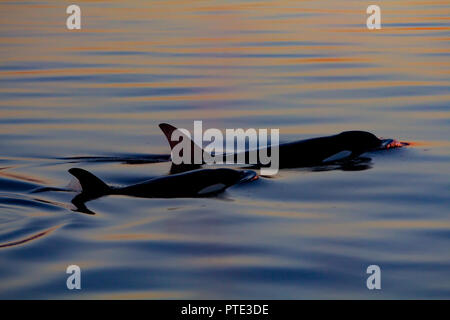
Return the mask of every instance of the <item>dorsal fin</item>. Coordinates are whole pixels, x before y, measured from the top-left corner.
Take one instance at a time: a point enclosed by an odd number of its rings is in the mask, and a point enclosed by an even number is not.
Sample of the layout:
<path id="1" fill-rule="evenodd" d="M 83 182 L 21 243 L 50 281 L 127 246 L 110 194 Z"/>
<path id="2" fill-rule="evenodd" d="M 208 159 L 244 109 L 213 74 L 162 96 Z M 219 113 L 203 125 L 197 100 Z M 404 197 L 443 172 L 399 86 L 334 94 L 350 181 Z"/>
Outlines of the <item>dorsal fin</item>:
<path id="1" fill-rule="evenodd" d="M 166 123 L 162 123 L 158 125 L 165 135 L 168 142 L 172 151 L 175 146 L 180 142 L 178 141 L 172 141 L 172 136 L 174 131 L 178 130 L 178 128 Z M 202 160 L 205 152 L 201 147 L 202 146 L 199 146 L 181 131 L 180 132 L 183 139 L 186 139 L 191 142 L 191 163 L 188 165 L 195 164 L 194 157 L 197 151 L 202 156 Z"/>
<path id="2" fill-rule="evenodd" d="M 162 130 L 166 137 L 166 138 L 168 141 L 171 149 L 175 148 L 173 147 L 179 142 L 177 141 L 172 141 L 171 138 L 174 131 L 178 129 L 177 128 L 169 124 L 165 123 L 160 123 L 162 124 L 159 124 L 160 129 Z"/>
<path id="3" fill-rule="evenodd" d="M 93 195 L 101 195 L 108 194 L 112 189 L 107 185 L 100 179 L 91 173 L 85 170 L 78 168 L 72 168 L 67 171 L 71 174 L 78 179 L 82 188 L 82 193 L 85 193 Z"/>

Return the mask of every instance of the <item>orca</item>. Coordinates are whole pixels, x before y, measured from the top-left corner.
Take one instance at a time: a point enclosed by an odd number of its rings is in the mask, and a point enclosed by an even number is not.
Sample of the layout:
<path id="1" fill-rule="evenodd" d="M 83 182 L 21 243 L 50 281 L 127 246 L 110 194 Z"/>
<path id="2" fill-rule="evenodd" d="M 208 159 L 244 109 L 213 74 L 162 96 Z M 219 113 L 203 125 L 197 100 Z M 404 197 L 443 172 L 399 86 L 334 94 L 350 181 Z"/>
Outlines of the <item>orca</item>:
<path id="1" fill-rule="evenodd" d="M 293 168 L 319 166 L 329 165 L 351 161 L 356 159 L 365 152 L 400 147 L 408 145 L 406 142 L 400 142 L 393 139 L 380 139 L 370 132 L 362 131 L 346 131 L 335 135 L 320 137 L 280 144 L 271 148 L 278 148 L 279 158 L 279 168 Z M 243 151 L 245 155 L 245 164 L 251 164 L 252 168 L 267 166 L 259 161 L 259 149 Z M 166 137 L 172 150 L 179 143 L 171 139 L 173 132 L 179 129 L 167 123 L 162 123 L 158 125 Z M 191 140 L 191 150 L 201 149 L 202 156 L 207 152 Z M 257 163 L 249 163 L 250 156 L 250 152 L 256 152 L 257 156 Z M 234 160 L 239 159 L 239 153 L 233 153 Z M 191 139 L 181 132 L 182 139 Z M 226 154 L 222 154 L 224 164 L 226 159 Z M 191 158 L 193 163 L 194 150 L 192 152 Z M 181 164 L 184 166 L 195 166 L 188 164 Z"/>
<path id="2" fill-rule="evenodd" d="M 228 168 L 208 169 L 200 169 L 187 172 L 158 177 L 139 183 L 123 187 L 110 186 L 91 173 L 83 169 L 77 168 L 70 168 L 69 173 L 78 179 L 81 186 L 81 192 L 71 200 L 79 212 L 95 214 L 85 206 L 85 202 L 109 195 L 124 195 L 145 198 L 185 198 L 206 197 L 220 193 L 231 186 L 240 183 L 256 180 L 258 176 L 253 170 L 236 170 Z"/>

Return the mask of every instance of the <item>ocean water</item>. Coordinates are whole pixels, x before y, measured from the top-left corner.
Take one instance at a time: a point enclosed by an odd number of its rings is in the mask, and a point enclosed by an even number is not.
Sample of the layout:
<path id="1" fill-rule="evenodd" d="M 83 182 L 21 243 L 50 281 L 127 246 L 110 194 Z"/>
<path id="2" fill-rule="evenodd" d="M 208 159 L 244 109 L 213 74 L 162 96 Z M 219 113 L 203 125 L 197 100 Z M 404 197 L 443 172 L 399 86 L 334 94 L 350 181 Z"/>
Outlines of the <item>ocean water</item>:
<path id="1" fill-rule="evenodd" d="M 258 299 L 342 298 L 347 299 L 450 298 L 450 85 L 450 3 L 444 0 L 430 1 L 379 0 L 383 29 L 370 31 L 366 26 L 368 4 L 360 1 L 236 1 L 85 1 L 77 1 L 82 10 L 82 30 L 66 30 L 66 2 L 57 1 L 0 1 L 0 298 L 53 298 Z M 319 168 L 281 170 L 278 175 L 231 188 L 217 197 L 186 199 L 141 199 L 122 196 L 104 197 L 87 203 L 94 216 L 72 211 L 73 192 L 30 193 L 38 187 L 64 187 L 73 179 L 67 170 L 76 166 L 90 171 L 113 185 L 125 185 L 170 173 L 170 163 L 145 161 L 156 155 L 171 152 L 158 126 L 161 121 L 192 130 L 194 120 L 202 120 L 204 128 L 279 128 L 282 142 L 337 133 L 346 130 L 366 130 L 382 137 L 411 142 L 410 147 L 369 153 L 370 166 L 359 171 Z M 68 290 L 66 268 L 74 263 L 82 270 L 82 290 Z M 367 267 L 373 263 L 381 267 L 381 290 L 366 289 Z M 67 157 L 108 157 L 100 161 Z M 123 158 L 139 160 L 128 164 Z"/>

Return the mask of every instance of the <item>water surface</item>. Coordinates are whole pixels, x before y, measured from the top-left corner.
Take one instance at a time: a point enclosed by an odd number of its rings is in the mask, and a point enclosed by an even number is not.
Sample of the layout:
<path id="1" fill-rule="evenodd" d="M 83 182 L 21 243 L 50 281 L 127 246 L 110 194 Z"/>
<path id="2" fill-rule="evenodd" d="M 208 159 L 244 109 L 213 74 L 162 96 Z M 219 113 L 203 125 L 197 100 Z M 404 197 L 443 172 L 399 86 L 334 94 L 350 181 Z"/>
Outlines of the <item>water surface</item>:
<path id="1" fill-rule="evenodd" d="M 382 14 L 382 30 L 368 31 L 365 25 L 367 4 L 360 1 L 81 1 L 82 31 L 68 31 L 65 26 L 67 4 L 59 1 L 0 1 L 0 298 L 365 298 L 450 298 L 450 167 L 450 77 L 450 6 L 448 1 L 378 1 Z M 101 198 L 87 204 L 97 214 L 92 216 L 72 211 L 73 192 L 29 193 L 36 188 L 47 186 L 65 187 L 72 179 L 67 170 L 75 166 L 90 170 L 112 184 L 125 185 L 168 173 L 169 162 L 128 164 L 118 161 L 68 161 L 66 157 L 95 156 L 137 158 L 170 153 L 167 144 L 157 125 L 163 121 L 192 130 L 194 120 L 203 120 L 204 128 L 279 128 L 282 141 L 332 134 L 345 130 L 365 130 L 387 138 L 413 142 L 412 147 L 371 153 L 370 169 L 359 171 L 293 169 L 280 171 L 278 176 L 231 188 L 221 196 L 204 199 L 140 199 L 118 196 Z M 366 290 L 366 268 L 373 263 L 382 268 L 382 291 Z M 66 266 L 78 264 L 82 271 L 82 291 L 66 290 Z"/>

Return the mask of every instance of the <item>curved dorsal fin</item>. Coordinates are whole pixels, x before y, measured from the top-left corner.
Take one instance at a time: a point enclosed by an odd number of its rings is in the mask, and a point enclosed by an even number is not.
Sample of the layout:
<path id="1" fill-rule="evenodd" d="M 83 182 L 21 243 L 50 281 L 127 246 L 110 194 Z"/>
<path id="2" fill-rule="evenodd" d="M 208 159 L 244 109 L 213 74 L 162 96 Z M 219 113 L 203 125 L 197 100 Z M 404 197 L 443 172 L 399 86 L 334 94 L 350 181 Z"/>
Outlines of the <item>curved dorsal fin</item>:
<path id="1" fill-rule="evenodd" d="M 165 135 L 168 142 L 172 151 L 177 144 L 178 146 L 179 141 L 173 141 L 172 138 L 173 132 L 179 129 L 169 124 L 165 123 L 160 123 L 159 126 Z M 180 130 L 180 132 L 183 138 L 183 142 L 185 138 L 186 140 L 191 142 L 191 163 L 183 163 L 189 165 L 198 164 L 200 163 L 195 163 L 194 159 L 194 155 L 197 153 L 201 154 L 203 160 L 203 156 L 206 152 L 201 148 L 203 147 L 199 146 Z"/>
<path id="2" fill-rule="evenodd" d="M 107 185 L 100 179 L 91 173 L 85 170 L 78 168 L 72 168 L 67 171 L 71 174 L 78 179 L 82 188 L 82 192 L 94 195 L 99 195 L 108 194 L 112 189 Z"/>

